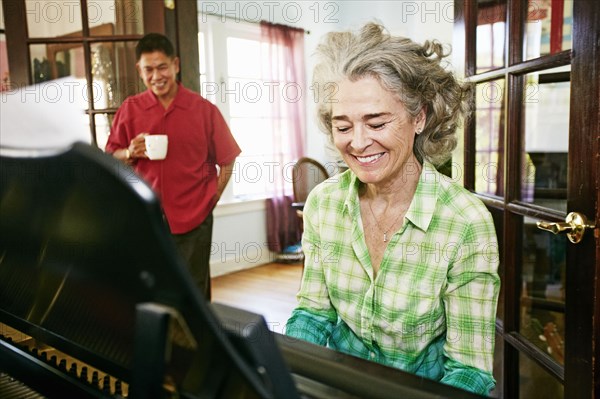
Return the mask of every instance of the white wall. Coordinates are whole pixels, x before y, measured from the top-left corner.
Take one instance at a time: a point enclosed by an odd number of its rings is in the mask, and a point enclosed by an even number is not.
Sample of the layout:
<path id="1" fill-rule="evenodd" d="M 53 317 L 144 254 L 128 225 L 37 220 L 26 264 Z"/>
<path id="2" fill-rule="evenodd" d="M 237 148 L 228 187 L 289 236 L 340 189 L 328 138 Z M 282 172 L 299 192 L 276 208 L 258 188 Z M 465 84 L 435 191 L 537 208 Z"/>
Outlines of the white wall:
<path id="1" fill-rule="evenodd" d="M 325 33 L 338 30 L 357 29 L 367 21 L 376 21 L 382 23 L 392 34 L 406 36 L 418 42 L 428 39 L 436 39 L 445 44 L 452 43 L 453 19 L 453 0 L 429 0 L 415 1 L 399 0 L 377 1 L 257 1 L 240 0 L 234 1 L 208 1 L 198 0 L 198 12 L 227 16 L 229 20 L 245 20 L 255 22 L 262 20 L 302 28 L 307 31 L 305 38 L 306 70 L 308 84 L 312 79 L 312 71 L 315 61 L 312 56 L 320 40 Z M 215 211 L 215 222 L 213 234 L 213 253 L 211 259 L 211 272 L 214 276 L 245 268 L 259 265 L 273 260 L 273 256 L 266 248 L 266 225 L 264 201 L 256 201 L 250 204 L 220 204 Z M 332 149 L 328 151 L 329 144 L 325 134 L 319 131 L 316 124 L 314 102 L 306 90 L 307 122 L 306 155 L 325 163 L 335 161 L 336 150 Z"/>
<path id="2" fill-rule="evenodd" d="M 274 256 L 267 247 L 265 209 L 264 200 L 256 200 L 241 204 L 237 203 L 223 204 L 218 206 L 213 213 L 214 219 L 213 233 L 211 249 L 211 276 L 217 276 L 268 263 L 274 261 Z"/>

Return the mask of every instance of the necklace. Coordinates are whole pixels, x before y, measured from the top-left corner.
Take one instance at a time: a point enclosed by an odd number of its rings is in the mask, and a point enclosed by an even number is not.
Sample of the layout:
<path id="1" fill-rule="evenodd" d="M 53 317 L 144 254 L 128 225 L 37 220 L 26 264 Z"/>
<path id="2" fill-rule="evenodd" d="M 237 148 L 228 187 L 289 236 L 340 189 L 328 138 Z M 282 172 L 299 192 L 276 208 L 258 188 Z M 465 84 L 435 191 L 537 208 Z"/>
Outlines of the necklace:
<path id="1" fill-rule="evenodd" d="M 383 242 L 387 242 L 388 238 L 387 234 L 392 227 L 397 223 L 401 216 L 403 216 L 403 213 L 400 213 L 400 214 L 385 231 L 382 231 L 379 227 L 379 222 L 377 218 L 372 209 L 371 204 L 370 202 L 367 202 L 369 208 L 373 216 L 376 223 L 377 228 L 381 231 L 383 232 Z"/>

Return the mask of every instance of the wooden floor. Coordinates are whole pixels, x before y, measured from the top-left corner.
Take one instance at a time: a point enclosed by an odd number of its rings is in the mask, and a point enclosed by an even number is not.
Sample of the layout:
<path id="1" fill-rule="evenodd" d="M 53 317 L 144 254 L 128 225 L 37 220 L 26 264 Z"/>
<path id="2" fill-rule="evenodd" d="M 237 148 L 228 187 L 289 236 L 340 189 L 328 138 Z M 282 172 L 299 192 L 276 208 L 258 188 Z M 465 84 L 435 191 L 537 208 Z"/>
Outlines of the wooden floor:
<path id="1" fill-rule="evenodd" d="M 302 264 L 292 264 L 273 263 L 213 278 L 212 283 L 212 301 L 232 306 L 263 315 L 270 329 L 275 332 L 282 333 L 286 322 L 297 303 L 295 296 L 299 288 L 302 272 Z"/>

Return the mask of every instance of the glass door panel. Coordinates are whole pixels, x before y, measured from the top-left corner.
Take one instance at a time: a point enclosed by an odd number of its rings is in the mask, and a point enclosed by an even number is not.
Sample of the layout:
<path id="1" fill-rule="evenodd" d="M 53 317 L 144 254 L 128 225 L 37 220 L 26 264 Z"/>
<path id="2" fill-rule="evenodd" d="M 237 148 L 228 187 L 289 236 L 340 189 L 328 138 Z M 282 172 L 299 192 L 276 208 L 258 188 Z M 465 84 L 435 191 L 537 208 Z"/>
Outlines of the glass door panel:
<path id="1" fill-rule="evenodd" d="M 72 76 L 78 79 L 85 79 L 85 69 L 83 45 L 79 43 L 58 43 L 54 44 L 37 44 L 29 46 L 30 54 L 32 77 L 33 83 L 39 83 L 68 76 Z"/>
<path id="2" fill-rule="evenodd" d="M 476 84 L 475 127 L 476 132 L 475 147 L 475 192 L 497 196 L 503 196 L 503 166 L 502 161 L 503 157 L 504 123 L 504 107 L 505 79 L 501 79 L 493 81 Z"/>
<path id="3" fill-rule="evenodd" d="M 53 38 L 68 35 L 81 37 L 82 33 L 81 7 L 79 1 L 58 1 L 36 0 L 25 0 L 25 11 L 27 22 L 28 33 L 30 38 Z"/>
<path id="4" fill-rule="evenodd" d="M 521 353 L 519 356 L 519 398 L 526 399 L 542 398 L 545 399 L 564 399 L 564 389 L 562 384 L 546 372 L 534 362 L 525 355 Z"/>
<path id="5" fill-rule="evenodd" d="M 127 96 L 138 93 L 143 90 L 143 85 L 136 70 L 135 49 L 136 42 L 98 42 L 91 45 L 91 57 L 92 77 L 94 89 L 94 109 L 114 108 L 118 107 Z"/>
<path id="6" fill-rule="evenodd" d="M 142 0 L 117 0 L 113 1 L 101 0 L 87 2 L 87 13 L 90 30 L 90 35 L 95 36 L 112 34 L 116 35 L 133 34 L 143 34 L 143 9 Z M 105 31 L 110 29 L 110 34 Z"/>
<path id="7" fill-rule="evenodd" d="M 537 220 L 527 217 L 523 217 L 522 232 L 523 230 L 521 291 L 520 308 L 520 333 L 543 352 L 560 364 L 564 365 L 565 348 L 564 344 L 565 328 L 565 287 L 567 242 L 564 236 L 558 236 L 538 229 L 536 224 Z"/>
<path id="8" fill-rule="evenodd" d="M 555 53 L 572 48 L 572 22 L 573 0 L 529 0 L 528 4 L 527 17 L 525 25 L 525 36 L 523 45 L 524 53 L 524 59 L 527 60 Z"/>
<path id="9" fill-rule="evenodd" d="M 69 77 L 62 93 L 72 96 L 86 112 L 93 142 L 103 149 L 107 133 L 106 116 L 114 114 L 126 97 L 138 93 L 144 89 L 136 69 L 135 46 L 144 33 L 144 6 L 148 6 L 153 14 L 160 14 L 156 22 L 148 21 L 152 26 L 162 28 L 159 20 L 164 18 L 161 2 L 146 2 L 142 0 L 96 0 L 59 2 L 40 0 L 13 0 L 13 20 L 22 20 L 22 31 L 15 33 L 22 36 L 24 42 L 15 46 L 18 50 L 20 45 L 26 54 L 15 63 L 28 77 L 16 76 L 22 81 L 26 80 L 32 83 L 41 83 L 60 78 Z M 0 62 L 0 76 L 3 80 L 0 90 L 4 90 L 8 84 L 8 72 L 4 62 Z M 3 35 L 0 39 L 0 53 L 5 50 Z"/>
<path id="10" fill-rule="evenodd" d="M 94 115 L 94 121 L 96 129 L 96 142 L 98 147 L 104 152 L 107 142 L 114 115 L 105 113 L 103 114 L 98 114 Z"/>
<path id="11" fill-rule="evenodd" d="M 567 196 L 569 117 L 570 92 L 569 69 L 561 68 L 526 75 L 526 80 L 523 99 L 524 131 L 524 142 L 525 146 L 521 184 L 522 201 L 546 207 L 563 212 L 567 210 Z"/>
<path id="12" fill-rule="evenodd" d="M 477 50 L 476 63 L 477 74 L 483 72 L 499 68 L 505 66 L 506 20 L 506 0 L 494 0 L 490 1 L 478 0 L 478 11 L 476 37 L 476 48 Z"/>

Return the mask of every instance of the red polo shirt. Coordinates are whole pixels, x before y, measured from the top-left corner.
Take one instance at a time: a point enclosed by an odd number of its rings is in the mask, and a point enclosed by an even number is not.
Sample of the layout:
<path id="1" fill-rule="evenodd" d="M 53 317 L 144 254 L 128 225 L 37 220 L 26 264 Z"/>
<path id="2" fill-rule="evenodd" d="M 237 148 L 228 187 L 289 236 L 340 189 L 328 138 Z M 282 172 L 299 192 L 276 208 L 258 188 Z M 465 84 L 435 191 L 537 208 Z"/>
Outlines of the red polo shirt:
<path id="1" fill-rule="evenodd" d="M 135 171 L 149 183 L 160 199 L 172 233 L 177 234 L 185 233 L 199 226 L 212 210 L 215 204 L 213 199 L 217 189 L 217 173 L 215 165 L 225 165 L 234 161 L 241 151 L 217 107 L 199 95 L 185 88 L 179 82 L 177 95 L 166 111 L 150 90 L 127 98 L 116 113 L 105 151 L 111 153 L 119 149 L 128 147 L 131 140 L 140 133 L 161 134 L 168 134 L 168 149 L 166 159 L 158 160 L 138 159 L 134 165 Z"/>

